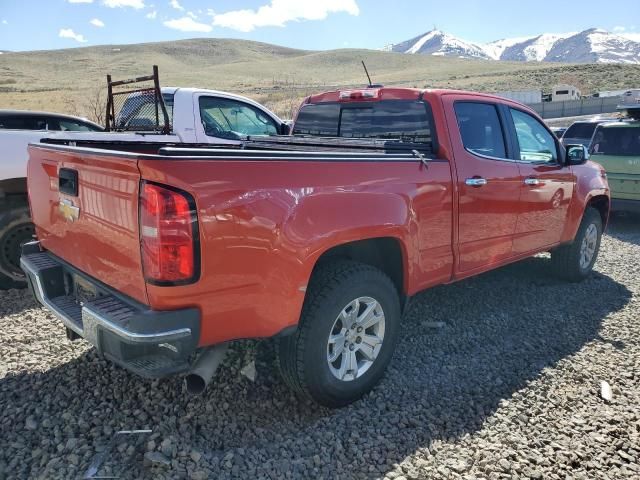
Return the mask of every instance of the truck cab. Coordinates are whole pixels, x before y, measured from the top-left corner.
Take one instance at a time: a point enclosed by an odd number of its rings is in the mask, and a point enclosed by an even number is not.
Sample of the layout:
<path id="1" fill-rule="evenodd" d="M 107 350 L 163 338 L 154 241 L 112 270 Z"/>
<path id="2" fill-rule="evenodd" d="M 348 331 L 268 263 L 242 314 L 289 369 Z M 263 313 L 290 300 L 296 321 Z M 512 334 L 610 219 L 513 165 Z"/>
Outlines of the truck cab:
<path id="1" fill-rule="evenodd" d="M 248 135 L 275 135 L 289 133 L 287 124 L 264 106 L 246 97 L 220 91 L 194 88 L 162 87 L 161 92 L 169 116 L 170 128 L 169 136 L 178 137 L 173 140 L 185 143 L 196 143 L 235 144 Z M 150 116 L 153 111 L 152 98 L 133 93 L 126 99 L 116 119 L 116 127 L 122 131 L 143 131 L 154 124 Z"/>

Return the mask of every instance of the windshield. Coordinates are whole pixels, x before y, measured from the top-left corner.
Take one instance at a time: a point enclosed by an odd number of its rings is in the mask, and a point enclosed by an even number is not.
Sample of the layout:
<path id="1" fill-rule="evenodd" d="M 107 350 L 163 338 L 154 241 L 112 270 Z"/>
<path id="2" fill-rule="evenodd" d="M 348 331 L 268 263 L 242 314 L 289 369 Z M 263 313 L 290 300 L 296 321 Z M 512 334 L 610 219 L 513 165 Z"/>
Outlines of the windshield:
<path id="1" fill-rule="evenodd" d="M 594 136 L 591 150 L 593 154 L 624 156 L 640 156 L 640 127 L 629 126 L 629 127 L 617 127 L 598 128 Z"/>
<path id="2" fill-rule="evenodd" d="M 427 103 L 418 101 L 402 101 L 398 100 L 362 103 L 328 104 L 315 104 L 305 105 L 301 108 L 294 126 L 293 135 L 304 135 L 358 138 L 399 139 L 409 141 L 429 144 L 432 140 L 431 122 Z"/>
<path id="3" fill-rule="evenodd" d="M 585 123 L 574 123 L 568 128 L 564 134 L 564 138 L 582 138 L 589 139 L 591 138 L 596 127 L 597 123 L 593 122 Z"/>

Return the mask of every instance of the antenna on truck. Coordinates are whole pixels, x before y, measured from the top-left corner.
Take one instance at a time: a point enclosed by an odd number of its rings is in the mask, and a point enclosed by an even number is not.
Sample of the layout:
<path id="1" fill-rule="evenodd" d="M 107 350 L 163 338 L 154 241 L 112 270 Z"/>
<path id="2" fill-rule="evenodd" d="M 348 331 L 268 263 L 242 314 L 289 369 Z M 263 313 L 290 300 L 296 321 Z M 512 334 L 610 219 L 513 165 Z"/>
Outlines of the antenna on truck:
<path id="1" fill-rule="evenodd" d="M 364 60 L 361 60 L 361 62 L 365 72 L 368 79 L 368 87 L 372 87 L 372 81 L 365 63 Z"/>
<path id="2" fill-rule="evenodd" d="M 361 60 L 361 62 L 368 80 L 368 84 L 367 88 L 380 88 L 384 86 L 381 84 L 373 84 L 364 60 Z"/>

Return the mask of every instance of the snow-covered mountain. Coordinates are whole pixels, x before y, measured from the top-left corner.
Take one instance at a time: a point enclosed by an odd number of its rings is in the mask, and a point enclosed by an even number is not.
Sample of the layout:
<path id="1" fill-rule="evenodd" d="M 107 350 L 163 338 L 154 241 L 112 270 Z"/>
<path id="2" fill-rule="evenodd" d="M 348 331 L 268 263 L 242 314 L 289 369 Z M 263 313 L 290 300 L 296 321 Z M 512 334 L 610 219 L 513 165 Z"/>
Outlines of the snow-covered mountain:
<path id="1" fill-rule="evenodd" d="M 437 30 L 433 30 L 424 34 L 401 43 L 392 46 L 392 51 L 411 54 L 420 54 L 469 58 L 492 59 L 481 46 L 461 40 L 444 32 Z"/>
<path id="2" fill-rule="evenodd" d="M 413 54 L 423 54 L 466 58 L 514 61 L 544 61 L 574 63 L 625 63 L 640 64 L 640 42 L 599 29 L 590 29 L 577 33 L 553 34 L 547 33 L 532 37 L 515 38 L 498 40 L 487 44 L 477 44 L 463 40 L 438 30 L 434 30 L 390 47 L 391 51 Z"/>

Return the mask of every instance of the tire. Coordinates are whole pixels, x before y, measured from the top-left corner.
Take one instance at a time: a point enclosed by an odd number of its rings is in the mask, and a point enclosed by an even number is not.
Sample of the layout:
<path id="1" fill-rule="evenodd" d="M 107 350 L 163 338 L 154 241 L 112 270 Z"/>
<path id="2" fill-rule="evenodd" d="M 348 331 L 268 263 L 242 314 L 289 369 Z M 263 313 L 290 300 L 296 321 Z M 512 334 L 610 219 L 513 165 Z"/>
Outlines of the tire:
<path id="1" fill-rule="evenodd" d="M 381 379 L 393 355 L 399 334 L 401 314 L 398 292 L 390 278 L 376 268 L 348 260 L 328 263 L 316 268 L 310 282 L 299 325 L 295 333 L 278 340 L 277 352 L 279 368 L 286 383 L 295 391 L 322 405 L 333 408 L 341 407 L 352 403 L 371 390 Z M 347 328 L 355 318 L 355 328 Z M 336 357 L 330 365 L 330 356 Z M 350 363 L 349 359 L 355 359 L 356 363 Z M 378 345 L 376 338 L 383 340 Z"/>
<path id="2" fill-rule="evenodd" d="M 19 288 L 25 288 L 27 284 L 24 274 L 20 267 L 20 255 L 21 245 L 25 242 L 32 240 L 35 230 L 30 218 L 28 206 L 18 206 L 0 213 L 0 289 Z"/>
<path id="3" fill-rule="evenodd" d="M 592 207 L 587 207 L 575 238 L 572 243 L 557 248 L 551 252 L 552 269 L 555 275 L 565 280 L 572 282 L 579 282 L 587 278 L 590 274 L 597 259 L 603 231 L 602 221 L 599 211 Z"/>

